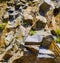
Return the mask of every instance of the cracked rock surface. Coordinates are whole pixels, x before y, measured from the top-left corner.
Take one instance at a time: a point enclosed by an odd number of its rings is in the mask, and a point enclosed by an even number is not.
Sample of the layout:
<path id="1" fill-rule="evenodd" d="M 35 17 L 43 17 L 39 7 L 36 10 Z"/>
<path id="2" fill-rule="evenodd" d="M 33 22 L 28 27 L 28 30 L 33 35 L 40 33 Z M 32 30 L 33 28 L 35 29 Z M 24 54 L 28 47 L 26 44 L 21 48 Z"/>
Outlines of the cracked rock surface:
<path id="1" fill-rule="evenodd" d="M 60 1 L 58 0 L 8 0 L 10 1 L 5 0 L 7 1 L 3 4 L 2 0 L 1 2 L 0 9 L 0 62 L 3 63 L 47 63 L 45 62 L 50 63 L 58 63 L 60 62 L 59 58 L 60 60 L 60 47 L 57 46 L 59 51 L 59 53 L 57 52 L 57 53 L 53 51 L 57 51 L 54 48 L 55 48 L 54 45 L 52 47 L 51 44 L 54 43 L 56 47 L 56 45 L 55 41 L 56 33 L 54 33 L 54 30 L 60 29 Z"/>

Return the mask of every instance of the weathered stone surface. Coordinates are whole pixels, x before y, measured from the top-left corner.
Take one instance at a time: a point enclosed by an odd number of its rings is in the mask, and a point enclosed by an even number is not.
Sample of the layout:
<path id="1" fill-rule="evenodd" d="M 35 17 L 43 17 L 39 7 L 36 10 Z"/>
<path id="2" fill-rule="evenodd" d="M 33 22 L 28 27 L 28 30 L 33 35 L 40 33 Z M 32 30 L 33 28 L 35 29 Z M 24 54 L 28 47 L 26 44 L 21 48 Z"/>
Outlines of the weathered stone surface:
<path id="1" fill-rule="evenodd" d="M 51 51 L 46 49 L 41 49 L 40 48 L 39 53 L 44 54 L 48 54 L 46 55 L 50 54 L 54 55 L 55 54 Z"/>
<path id="2" fill-rule="evenodd" d="M 47 36 L 44 38 L 43 39 L 40 47 L 43 48 L 49 49 L 49 47 L 53 40 L 54 40 L 52 36 L 50 35 L 51 36 Z"/>
<path id="3" fill-rule="evenodd" d="M 27 35 L 26 34 L 26 29 L 22 26 L 20 26 L 21 31 L 23 36 Z"/>
<path id="4" fill-rule="evenodd" d="M 37 34 L 34 35 L 30 36 L 28 36 L 25 41 L 26 42 L 32 42 L 30 43 L 35 42 L 41 42 L 43 38 L 41 35 Z"/>
<path id="5" fill-rule="evenodd" d="M 0 40 L 1 38 L 0 42 L 1 42 L 1 40 L 3 45 L 1 46 L 0 53 L 1 53 L 0 56 L 0 60 L 2 63 L 6 62 L 7 63 L 7 62 L 10 63 L 52 63 L 53 60 L 53 63 L 54 63 L 54 54 L 56 55 L 56 57 L 60 55 L 60 52 L 59 47 L 53 44 L 52 45 L 52 41 L 54 42 L 53 36 L 51 35 L 55 35 L 56 36 L 54 32 L 55 31 L 50 31 L 53 30 L 57 30 L 55 29 L 60 28 L 58 24 L 57 26 L 57 21 L 59 21 L 59 19 L 56 19 L 56 15 L 57 17 L 60 12 L 59 8 L 60 6 L 59 4 L 60 2 L 56 0 L 55 1 L 47 0 L 13 0 L 13 1 L 11 0 L 9 3 L 7 0 L 7 6 L 4 13 L 2 19 L 0 20 L 3 20 L 2 24 L 5 20 L 6 25 L 7 23 L 6 27 L 5 26 L 3 32 L 1 32 L 2 38 L 0 35 Z M 56 52 L 57 51 L 53 48 L 58 47 L 57 52 L 58 50 L 57 54 Z M 0 5 L 0 9 L 2 7 L 2 11 L 4 6 L 5 5 L 1 6 Z M 52 51 L 49 50 L 49 49 L 50 45 L 52 49 L 51 49 Z M 0 28 L 2 28 L 4 27 L 0 25 Z M 52 53 L 54 52 L 55 52 L 56 53 Z M 27 59 L 28 57 L 28 61 Z M 2 62 L 3 60 L 4 62 Z M 7 22 L 6 21 L 7 19 Z"/>
<path id="6" fill-rule="evenodd" d="M 46 18 L 40 15 L 36 17 L 38 21 L 39 20 L 42 21 L 44 23 L 48 22 L 47 21 Z"/>
<path id="7" fill-rule="evenodd" d="M 2 16 L 4 18 L 2 19 L 6 21 L 7 20 L 8 22 L 9 15 L 10 14 L 6 13 Z"/>
<path id="8" fill-rule="evenodd" d="M 29 20 L 33 20 L 33 16 L 31 14 L 31 9 L 32 11 L 31 7 L 29 7 L 25 10 L 24 10 L 23 14 L 24 20 L 31 19 Z M 28 17 L 27 18 L 27 16 L 28 16 Z"/>
<path id="9" fill-rule="evenodd" d="M 13 38 L 14 32 L 12 31 L 8 33 L 7 33 L 5 37 L 5 44 L 8 45 L 9 45 L 9 43 L 13 40 L 14 36 Z"/>

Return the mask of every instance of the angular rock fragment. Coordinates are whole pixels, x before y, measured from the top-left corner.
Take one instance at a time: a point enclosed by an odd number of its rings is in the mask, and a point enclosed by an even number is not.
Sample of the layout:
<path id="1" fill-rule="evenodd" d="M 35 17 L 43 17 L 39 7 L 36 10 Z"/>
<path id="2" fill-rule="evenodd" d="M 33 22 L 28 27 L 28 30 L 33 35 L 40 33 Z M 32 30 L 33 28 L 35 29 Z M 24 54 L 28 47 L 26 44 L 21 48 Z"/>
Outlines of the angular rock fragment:
<path id="1" fill-rule="evenodd" d="M 54 53 L 52 51 L 45 49 L 40 49 L 37 57 L 37 59 L 38 57 L 37 62 L 45 62 L 46 63 L 47 62 L 49 63 L 54 62 L 52 63 L 56 62 L 54 60 L 55 56 L 54 58 Z"/>
<path id="2" fill-rule="evenodd" d="M 45 39 L 44 37 L 40 46 L 42 48 L 49 49 L 50 44 L 54 41 L 53 37 L 50 35 L 51 36 L 46 36 Z"/>
<path id="3" fill-rule="evenodd" d="M 22 26 L 20 26 L 21 31 L 23 36 L 26 36 L 26 29 Z"/>
<path id="4" fill-rule="evenodd" d="M 24 10 L 23 14 L 24 20 L 33 20 L 33 16 L 31 14 L 31 7 L 29 7 L 25 10 Z M 28 17 L 27 18 L 27 16 L 28 16 Z"/>
<path id="5" fill-rule="evenodd" d="M 43 38 L 41 35 L 37 34 L 30 36 L 27 37 L 25 41 L 25 45 L 40 45 L 40 41 L 41 43 Z"/>
<path id="6" fill-rule="evenodd" d="M 37 21 L 34 27 L 35 27 L 36 30 L 41 30 L 45 28 L 47 21 L 45 17 L 41 16 L 37 16 L 36 19 L 37 17 Z"/>
<path id="7" fill-rule="evenodd" d="M 6 12 L 2 17 L 3 18 L 3 22 L 8 22 L 9 16 L 10 15 Z"/>
<path id="8" fill-rule="evenodd" d="M 5 45 L 9 45 L 13 39 L 14 37 L 13 38 L 14 32 L 12 31 L 8 33 L 7 33 L 5 37 Z"/>
<path id="9" fill-rule="evenodd" d="M 39 13 L 44 16 L 48 10 L 52 9 L 50 8 L 54 9 L 55 8 L 53 2 L 52 4 L 51 0 L 44 0 L 42 4 L 41 3 Z"/>
<path id="10" fill-rule="evenodd" d="M 3 36 L 1 37 L 0 38 L 2 39 L 1 41 L 3 40 L 4 45 L 1 46 L 0 53 L 0 61 L 3 63 L 7 62 L 10 63 L 53 63 L 51 62 L 55 63 L 54 60 L 55 60 L 55 56 L 57 57 L 58 61 L 59 60 L 57 56 L 59 56 L 60 54 L 60 52 L 59 47 L 52 43 L 54 42 L 53 36 L 54 37 L 53 35 L 58 36 L 53 32 L 55 31 L 50 31 L 55 29 L 59 28 L 58 27 L 56 23 L 56 18 L 55 18 L 60 12 L 60 4 L 59 4 L 60 2 L 56 0 L 55 1 L 49 0 L 12 0 L 14 1 L 10 1 L 8 2 L 7 0 L 7 6 L 5 10 L 5 14 L 3 14 L 1 21 L 2 19 L 4 23 L 6 22 L 7 24 L 3 31 L 1 35 Z M 53 45 L 53 46 L 51 50 L 50 49 L 51 45 L 52 46 Z M 2 10 L 4 10 L 3 7 L 4 7 L 3 5 Z M 58 51 L 56 54 L 56 50 Z M 54 53 L 55 55 L 54 57 Z M 28 61 L 27 59 L 28 57 Z M 58 48 L 55 48 L 56 47 Z"/>

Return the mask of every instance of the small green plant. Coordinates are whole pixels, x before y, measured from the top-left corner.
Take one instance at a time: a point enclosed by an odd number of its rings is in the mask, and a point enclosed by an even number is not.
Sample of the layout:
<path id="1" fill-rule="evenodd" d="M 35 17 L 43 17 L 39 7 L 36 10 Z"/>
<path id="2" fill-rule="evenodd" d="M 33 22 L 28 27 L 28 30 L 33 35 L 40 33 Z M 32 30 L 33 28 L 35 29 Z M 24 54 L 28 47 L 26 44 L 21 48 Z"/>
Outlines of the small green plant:
<path id="1" fill-rule="evenodd" d="M 14 38 L 18 39 L 20 37 L 17 36 Z"/>
<path id="2" fill-rule="evenodd" d="M 56 40 L 57 43 L 60 43 L 60 38 L 59 36 Z"/>
<path id="3" fill-rule="evenodd" d="M 2 23 L 4 24 L 0 24 L 0 30 L 3 30 L 5 27 L 7 23 Z"/>
<path id="4" fill-rule="evenodd" d="M 55 30 L 55 33 L 58 35 L 60 35 L 60 29 L 56 29 L 58 30 Z"/>
<path id="5" fill-rule="evenodd" d="M 30 30 L 30 34 L 33 35 L 36 33 L 34 30 Z"/>

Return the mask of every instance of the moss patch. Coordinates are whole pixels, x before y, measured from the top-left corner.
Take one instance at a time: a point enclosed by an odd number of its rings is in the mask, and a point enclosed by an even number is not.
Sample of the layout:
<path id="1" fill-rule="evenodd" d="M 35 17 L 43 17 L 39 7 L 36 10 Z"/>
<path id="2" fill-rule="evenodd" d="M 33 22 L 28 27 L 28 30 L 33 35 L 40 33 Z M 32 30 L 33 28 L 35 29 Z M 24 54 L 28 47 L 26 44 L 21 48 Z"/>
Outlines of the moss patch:
<path id="1" fill-rule="evenodd" d="M 37 32 L 33 30 L 30 30 L 30 34 L 33 35 Z"/>
<path id="2" fill-rule="evenodd" d="M 60 35 L 60 29 L 56 29 L 58 30 L 55 30 L 55 33 L 58 35 Z"/>
<path id="3" fill-rule="evenodd" d="M 5 27 L 7 23 L 2 23 L 4 24 L 0 24 L 0 30 L 3 30 Z"/>
<path id="4" fill-rule="evenodd" d="M 56 40 L 57 43 L 60 43 L 60 38 L 59 36 Z"/>

